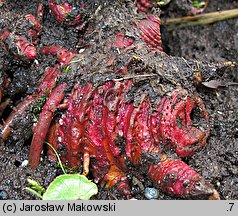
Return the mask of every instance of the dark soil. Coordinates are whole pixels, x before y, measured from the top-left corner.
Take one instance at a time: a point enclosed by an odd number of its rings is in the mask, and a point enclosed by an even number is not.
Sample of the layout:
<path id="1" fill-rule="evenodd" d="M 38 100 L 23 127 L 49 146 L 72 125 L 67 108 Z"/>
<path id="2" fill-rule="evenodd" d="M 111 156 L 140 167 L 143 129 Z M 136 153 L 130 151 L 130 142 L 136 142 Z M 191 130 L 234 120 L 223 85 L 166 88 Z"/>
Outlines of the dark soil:
<path id="1" fill-rule="evenodd" d="M 206 179 L 211 182 L 219 193 L 222 199 L 238 199 L 238 91 L 237 86 L 229 86 L 229 82 L 238 82 L 237 66 L 238 48 L 238 19 L 233 19 L 209 25 L 178 29 L 168 32 L 165 25 L 161 31 L 164 51 L 168 54 L 158 53 L 152 56 L 143 48 L 136 50 L 131 53 L 119 56 L 114 66 L 105 67 L 104 54 L 114 52 L 105 48 L 97 52 L 97 47 L 86 52 L 85 56 L 93 56 L 94 60 L 86 59 L 83 65 L 87 65 L 93 73 L 95 68 L 100 68 L 98 75 L 90 77 L 90 81 L 96 84 L 105 80 L 105 76 L 115 78 L 113 72 L 125 64 L 132 54 L 140 57 L 144 61 L 134 63 L 130 69 L 130 73 L 135 74 L 156 73 L 159 78 L 145 81 L 143 85 L 149 84 L 156 89 L 159 95 L 163 94 L 161 89 L 169 91 L 177 86 L 181 86 L 198 95 L 203 99 L 210 117 L 211 134 L 207 144 L 200 152 L 195 153 L 192 157 L 184 160 Z M 29 148 L 32 132 L 32 123 L 34 119 L 32 115 L 33 104 L 23 118 L 17 118 L 12 125 L 13 131 L 5 143 L 0 145 L 0 170 L 2 174 L 0 178 L 0 199 L 36 199 L 36 197 L 23 188 L 28 187 L 27 178 L 34 179 L 46 188 L 54 178 L 63 172 L 54 163 L 48 160 L 45 148 L 42 157 L 41 163 L 33 173 L 29 166 L 24 166 L 24 161 L 28 160 Z M 4 111 L 2 119 L 6 118 L 12 110 L 25 96 L 33 93 L 37 87 L 46 67 L 55 64 L 55 58 L 47 56 L 39 56 L 34 63 L 27 64 L 14 57 L 0 46 L 0 86 L 9 81 L 9 88 L 4 93 L 5 98 L 11 98 L 13 104 Z M 38 48 L 44 45 L 61 45 L 69 49 L 78 50 L 83 47 L 81 33 L 74 31 L 74 28 L 66 28 L 56 22 L 48 12 L 47 1 L 40 1 L 46 4 L 43 25 L 43 30 L 40 37 Z M 24 23 L 19 23 L 20 16 L 30 13 L 35 14 L 38 1 L 19 1 L 7 1 L 0 9 L 0 31 L 5 28 L 18 31 L 14 26 L 21 26 L 20 30 L 25 28 Z M 175 0 L 161 12 L 161 19 L 186 15 L 190 7 L 187 0 L 181 5 L 179 0 Z M 137 171 L 135 167 L 128 176 L 135 199 L 145 199 L 144 194 L 138 185 L 138 181 L 145 187 L 151 187 L 152 183 L 146 176 L 142 180 L 135 179 Z M 229 0 L 223 1 L 219 0 L 210 2 L 206 12 L 237 8 L 238 2 Z M 99 184 L 99 194 L 92 199 L 122 199 L 122 197 L 112 189 L 101 188 Z M 228 86 L 214 89 L 208 88 L 197 82 L 199 76 L 203 81 L 218 80 L 224 81 Z M 78 65 L 72 70 L 68 77 L 61 76 L 62 80 L 69 80 L 69 91 L 73 83 L 70 78 L 77 79 L 74 71 L 78 69 Z M 103 21 L 96 21 L 101 24 L 112 22 L 114 11 L 108 11 L 111 15 L 106 16 Z M 125 1 L 116 1 L 114 9 L 130 12 L 130 9 L 115 7 Z M 107 32 L 100 32 L 100 24 L 96 27 L 102 38 L 107 36 Z M 174 199 L 160 192 L 159 199 Z M 122 14 L 120 19 L 130 18 L 134 15 L 130 15 Z M 85 41 L 97 36 L 90 34 Z M 81 79 L 87 81 L 88 76 L 82 75 Z M 97 6 L 96 2 L 94 6 L 89 4 L 90 9 Z M 139 90 L 133 97 L 140 95 Z M 233 62 L 228 64 L 233 66 L 226 66 L 228 61 Z M 96 1 L 99 5 L 101 1 Z"/>
<path id="2" fill-rule="evenodd" d="M 238 91 L 237 86 L 228 86 L 230 87 L 215 89 L 197 88 L 197 90 L 203 94 L 204 100 L 210 114 L 210 120 L 212 128 L 210 139 L 207 146 L 200 152 L 192 157 L 188 163 L 197 169 L 195 170 L 200 170 L 201 174 L 213 183 L 221 194 L 223 199 L 237 199 L 238 173 L 237 161 L 238 149 L 238 115 L 237 111 L 238 103 Z M 211 25 L 197 26 L 184 29 L 178 29 L 167 33 L 166 28 L 162 29 L 162 35 L 165 52 L 171 55 L 183 57 L 186 59 L 196 59 L 203 62 L 210 62 L 218 64 L 229 61 L 234 62 L 235 66 L 231 71 L 222 73 L 219 79 L 228 82 L 233 81 L 238 82 L 238 67 L 237 63 L 238 51 L 237 39 L 238 27 L 238 19 L 233 19 L 225 21 L 218 22 Z M 237 8 L 238 2 L 229 0 L 225 1 L 217 0 L 219 1 L 210 1 L 206 12 L 218 11 Z M 172 13 L 168 10 L 164 15 L 171 17 L 176 15 L 176 13 Z M 211 75 L 207 80 L 214 79 Z"/>

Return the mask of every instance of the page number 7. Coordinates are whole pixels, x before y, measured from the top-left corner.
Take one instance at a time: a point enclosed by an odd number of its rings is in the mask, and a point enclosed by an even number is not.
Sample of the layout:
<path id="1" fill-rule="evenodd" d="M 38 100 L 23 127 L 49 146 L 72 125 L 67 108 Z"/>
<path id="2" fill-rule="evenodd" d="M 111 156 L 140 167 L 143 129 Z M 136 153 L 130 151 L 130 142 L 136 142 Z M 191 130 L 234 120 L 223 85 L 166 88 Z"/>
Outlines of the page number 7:
<path id="1" fill-rule="evenodd" d="M 232 211 L 232 209 L 234 205 L 234 203 L 229 203 L 230 207 L 230 209 L 226 211 Z"/>

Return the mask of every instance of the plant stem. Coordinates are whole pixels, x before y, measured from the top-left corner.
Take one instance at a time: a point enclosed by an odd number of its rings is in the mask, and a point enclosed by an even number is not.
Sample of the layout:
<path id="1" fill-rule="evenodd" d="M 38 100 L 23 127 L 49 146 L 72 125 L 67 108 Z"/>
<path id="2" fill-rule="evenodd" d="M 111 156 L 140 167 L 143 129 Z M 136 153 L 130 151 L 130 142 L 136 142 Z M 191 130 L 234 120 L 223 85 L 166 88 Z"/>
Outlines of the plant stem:
<path id="1" fill-rule="evenodd" d="M 58 160 L 60 166 L 64 174 L 68 174 L 67 173 L 64 168 L 59 155 L 58 153 L 53 146 L 49 143 L 45 141 L 44 143 L 48 145 L 49 147 L 50 145 L 50 147 L 54 152 L 55 153 Z"/>
<path id="2" fill-rule="evenodd" d="M 26 187 L 27 190 L 31 192 L 37 196 L 41 199 L 43 198 L 41 194 L 40 194 L 34 190 L 28 187 Z"/>
<path id="3" fill-rule="evenodd" d="M 230 10 L 226 10 L 217 12 L 213 12 L 204 14 L 201 14 L 193 16 L 189 16 L 177 18 L 173 18 L 162 21 L 161 25 L 173 25 L 171 24 L 177 25 L 173 28 L 169 28 L 168 30 L 172 30 L 176 28 L 183 28 L 193 26 L 209 24 L 229 19 L 238 17 L 238 9 L 232 9 Z"/>

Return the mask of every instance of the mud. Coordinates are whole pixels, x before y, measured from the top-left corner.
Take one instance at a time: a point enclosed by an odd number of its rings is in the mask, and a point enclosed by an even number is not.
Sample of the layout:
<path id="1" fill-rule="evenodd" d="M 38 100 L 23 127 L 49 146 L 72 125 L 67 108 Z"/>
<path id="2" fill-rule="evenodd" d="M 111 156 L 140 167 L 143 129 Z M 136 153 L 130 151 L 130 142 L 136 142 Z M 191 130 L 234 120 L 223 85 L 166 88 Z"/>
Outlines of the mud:
<path id="1" fill-rule="evenodd" d="M 207 146 L 185 161 L 215 186 L 222 199 L 238 199 L 238 117 L 238 91 L 237 86 L 228 86 L 216 89 L 210 89 L 194 81 L 198 73 L 203 81 L 216 80 L 221 80 L 227 83 L 237 81 L 237 65 L 238 49 L 237 44 L 238 22 L 236 18 L 206 26 L 200 26 L 166 32 L 166 26 L 162 28 L 163 47 L 166 53 L 156 53 L 152 55 L 145 55 L 146 50 L 143 48 L 133 51 L 134 55 L 140 57 L 143 61 L 136 61 L 129 68 L 131 74 L 156 74 L 156 78 L 152 77 L 148 79 L 134 79 L 139 83 L 148 84 L 158 90 L 157 94 L 162 95 L 178 86 L 188 89 L 201 97 L 206 105 L 210 117 L 211 133 Z M 41 162 L 37 169 L 33 173 L 29 166 L 24 166 L 24 162 L 28 160 L 29 148 L 32 132 L 32 123 L 35 119 L 32 115 L 33 104 L 23 119 L 16 119 L 13 125 L 14 131 L 6 142 L 0 145 L 0 170 L 2 174 L 0 178 L 0 199 L 38 199 L 23 188 L 28 187 L 27 178 L 34 179 L 46 188 L 57 175 L 63 173 L 56 164 L 48 160 L 44 149 Z M 39 56 L 36 61 L 29 66 L 15 59 L 0 46 L 1 51 L 0 58 L 0 85 L 10 82 L 8 91 L 4 91 L 4 97 L 13 99 L 13 105 L 7 108 L 2 117 L 3 120 L 25 96 L 34 92 L 46 67 L 55 63 L 55 58 L 47 56 Z M 84 47 L 80 39 L 82 35 L 71 28 L 66 28 L 56 22 L 48 12 L 47 6 L 45 6 L 44 28 L 41 34 L 38 46 L 47 45 L 61 45 L 69 49 L 80 49 Z M 38 1 L 25 2 L 27 1 L 7 1 L 1 9 L 0 20 L 0 28 L 14 28 L 16 22 L 15 14 L 23 15 L 29 13 L 35 13 Z M 120 68 L 130 59 L 131 53 L 121 56 L 116 64 L 108 67 L 102 66 L 105 62 L 103 54 L 110 51 L 106 49 L 91 54 L 96 59 L 93 63 L 89 58 L 84 61 L 92 71 L 100 67 L 99 75 L 91 76 L 90 81 L 96 84 L 105 80 L 105 72 L 109 78 L 121 78 L 112 73 Z M 138 169 L 132 167 L 128 177 L 135 199 L 145 199 L 142 187 L 153 187 L 151 182 L 146 176 L 137 179 Z M 161 11 L 161 18 L 175 17 L 186 14 L 190 7 L 187 1 L 182 6 L 175 1 Z M 238 6 L 236 1 L 211 1 L 206 12 L 234 8 Z M 122 199 L 121 195 L 112 189 L 103 188 L 99 185 L 99 193 L 92 199 Z M 80 75 L 76 76 L 74 72 L 78 67 L 71 68 L 72 73 L 67 76 L 63 75 L 61 79 L 69 81 L 69 91 L 73 84 L 73 80 L 80 77 L 87 82 L 89 77 Z M 160 192 L 159 199 L 174 199 Z M 223 63 L 231 60 L 235 66 L 230 68 Z M 141 92 L 133 94 L 133 99 Z M 128 15 L 124 14 L 121 18 L 123 20 Z M 109 15 L 107 20 L 102 21 L 110 23 Z M 89 34 L 85 41 L 91 39 Z M 89 51 L 97 50 L 97 46 Z M 144 166 L 141 171 L 146 170 Z M 91 55 L 87 52 L 86 56 Z"/>
<path id="2" fill-rule="evenodd" d="M 210 114 L 210 120 L 212 128 L 210 138 L 208 144 L 203 150 L 195 155 L 189 160 L 189 164 L 193 166 L 196 170 L 200 170 L 201 173 L 215 185 L 221 194 L 223 199 L 237 199 L 238 194 L 236 189 L 238 185 L 237 172 L 237 153 L 238 146 L 237 135 L 238 131 L 237 106 L 238 108 L 237 86 L 228 86 L 228 87 L 216 89 L 200 88 L 196 90 L 203 94 L 204 100 Z M 238 25 L 238 18 L 220 22 L 209 25 L 197 26 L 184 29 L 178 29 L 168 33 L 164 27 L 162 30 L 163 43 L 165 51 L 170 55 L 183 57 L 186 59 L 196 59 L 199 61 L 211 63 L 220 63 L 229 61 L 234 62 L 235 65 L 232 70 L 220 73 L 219 80 L 223 80 L 227 83 L 237 81 L 238 71 L 237 61 L 238 53 L 237 39 Z M 210 1 L 206 12 L 218 11 L 223 10 L 233 9 L 238 7 L 237 1 L 219 1 Z M 164 18 L 173 17 L 175 13 L 168 10 L 164 15 Z M 217 73 L 210 74 L 204 80 L 218 79 L 213 76 Z"/>

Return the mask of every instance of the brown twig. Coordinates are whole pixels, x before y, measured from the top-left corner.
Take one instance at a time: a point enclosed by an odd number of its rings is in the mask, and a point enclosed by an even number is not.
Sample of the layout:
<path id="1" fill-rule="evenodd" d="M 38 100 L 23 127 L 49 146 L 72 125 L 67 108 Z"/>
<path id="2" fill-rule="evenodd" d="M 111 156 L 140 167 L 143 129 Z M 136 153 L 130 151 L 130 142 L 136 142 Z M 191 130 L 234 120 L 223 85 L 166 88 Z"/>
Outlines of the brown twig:
<path id="1" fill-rule="evenodd" d="M 160 23 L 163 25 L 175 25 L 175 27 L 171 28 L 168 29 L 171 30 L 179 28 L 183 28 L 193 26 L 209 24 L 221 21 L 238 17 L 238 9 L 232 9 L 230 10 L 226 10 L 217 12 L 213 12 L 209 13 L 201 14 L 193 16 L 189 16 L 177 18 L 173 18 L 165 20 Z"/>

